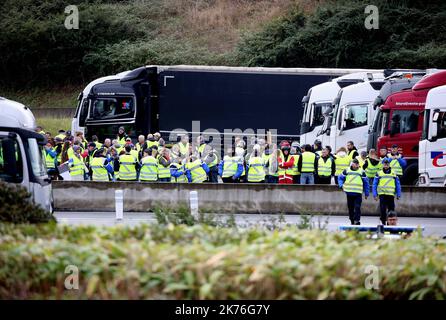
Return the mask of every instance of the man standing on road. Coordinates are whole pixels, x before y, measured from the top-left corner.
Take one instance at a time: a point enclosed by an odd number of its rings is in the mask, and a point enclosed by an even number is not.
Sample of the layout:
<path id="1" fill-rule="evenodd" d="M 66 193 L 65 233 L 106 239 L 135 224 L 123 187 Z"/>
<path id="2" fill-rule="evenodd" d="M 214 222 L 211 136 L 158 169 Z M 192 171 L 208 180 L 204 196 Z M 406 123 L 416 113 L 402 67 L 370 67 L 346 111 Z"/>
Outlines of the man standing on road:
<path id="1" fill-rule="evenodd" d="M 400 182 L 398 177 L 390 166 L 390 162 L 387 158 L 382 161 L 383 169 L 378 172 L 375 177 L 373 183 L 373 198 L 377 201 L 379 196 L 380 206 L 380 219 L 383 225 L 387 224 L 386 223 L 387 217 L 387 213 L 395 210 L 395 195 L 398 200 L 401 196 L 401 189 Z"/>
<path id="2" fill-rule="evenodd" d="M 347 203 L 349 214 L 349 218 L 352 225 L 360 225 L 362 197 L 363 192 L 366 200 L 369 195 L 369 185 L 368 180 L 363 170 L 359 166 L 359 162 L 357 159 L 353 159 L 350 168 L 345 169 L 338 178 L 339 187 L 343 189 L 346 194 L 347 198 Z"/>

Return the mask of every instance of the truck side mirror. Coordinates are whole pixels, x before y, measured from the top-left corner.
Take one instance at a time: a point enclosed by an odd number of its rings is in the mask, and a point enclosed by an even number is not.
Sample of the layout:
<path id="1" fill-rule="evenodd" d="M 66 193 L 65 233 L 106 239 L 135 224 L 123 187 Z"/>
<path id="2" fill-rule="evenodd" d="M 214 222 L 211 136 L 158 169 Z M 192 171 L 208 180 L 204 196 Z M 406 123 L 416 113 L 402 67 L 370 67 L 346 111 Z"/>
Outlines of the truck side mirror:
<path id="1" fill-rule="evenodd" d="M 16 153 L 15 142 L 13 139 L 7 138 L 2 140 L 2 146 L 4 166 L 4 171 L 8 177 L 10 177 L 8 182 L 18 182 L 19 175 L 18 173 L 18 169 L 16 159 Z"/>
<path id="2" fill-rule="evenodd" d="M 432 116 L 432 125 L 430 129 L 429 127 L 430 135 L 430 141 L 435 141 L 437 140 L 438 132 L 438 123 L 439 115 L 440 115 L 439 111 L 435 110 Z"/>

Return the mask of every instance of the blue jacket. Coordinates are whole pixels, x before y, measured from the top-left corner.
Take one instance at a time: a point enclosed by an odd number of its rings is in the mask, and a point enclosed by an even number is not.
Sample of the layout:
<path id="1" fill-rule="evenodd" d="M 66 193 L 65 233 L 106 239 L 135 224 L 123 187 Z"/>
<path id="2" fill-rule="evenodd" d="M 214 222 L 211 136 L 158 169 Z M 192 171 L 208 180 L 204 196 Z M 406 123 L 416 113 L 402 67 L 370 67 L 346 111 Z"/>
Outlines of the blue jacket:
<path id="1" fill-rule="evenodd" d="M 373 181 L 373 188 L 372 186 L 373 193 L 373 197 L 378 197 L 377 187 L 378 187 L 379 182 L 380 178 L 377 173 Z M 398 177 L 395 177 L 395 192 L 397 197 L 401 197 L 401 186 L 400 181 Z"/>
<path id="2" fill-rule="evenodd" d="M 192 177 L 189 169 L 186 169 L 185 172 L 187 178 L 190 183 L 192 182 Z M 207 174 L 208 174 L 210 170 L 207 164 L 203 163 L 201 164 L 203 165 L 201 165 L 203 169 L 206 173 Z"/>
<path id="3" fill-rule="evenodd" d="M 176 178 L 180 177 L 185 173 L 184 168 L 184 167 L 179 168 L 175 167 L 177 166 L 171 165 L 170 169 L 171 175 L 172 177 Z"/>
<path id="4" fill-rule="evenodd" d="M 402 169 L 403 169 L 407 166 L 407 162 L 402 156 L 398 158 L 397 159 L 397 160 L 399 163 Z M 387 156 L 386 158 L 388 159 L 389 163 L 393 160 L 391 157 Z"/>
<path id="5" fill-rule="evenodd" d="M 363 192 L 365 196 L 369 196 L 369 188 L 370 188 L 368 179 L 364 171 L 362 175 L 363 187 Z M 346 171 L 348 170 L 344 170 L 338 177 L 338 183 L 340 188 L 342 188 L 345 181 L 346 175 Z M 346 192 L 347 195 L 357 195 L 357 193 Z"/>

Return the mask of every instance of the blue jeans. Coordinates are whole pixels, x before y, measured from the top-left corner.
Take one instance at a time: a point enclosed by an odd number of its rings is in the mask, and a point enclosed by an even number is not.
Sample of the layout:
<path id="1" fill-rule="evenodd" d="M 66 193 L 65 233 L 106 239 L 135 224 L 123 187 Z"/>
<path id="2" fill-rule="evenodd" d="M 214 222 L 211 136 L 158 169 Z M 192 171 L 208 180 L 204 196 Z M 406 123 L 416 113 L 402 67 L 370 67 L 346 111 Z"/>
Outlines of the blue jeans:
<path id="1" fill-rule="evenodd" d="M 314 183 L 314 174 L 311 172 L 302 172 L 300 176 L 300 184 L 304 184 L 313 185 Z"/>

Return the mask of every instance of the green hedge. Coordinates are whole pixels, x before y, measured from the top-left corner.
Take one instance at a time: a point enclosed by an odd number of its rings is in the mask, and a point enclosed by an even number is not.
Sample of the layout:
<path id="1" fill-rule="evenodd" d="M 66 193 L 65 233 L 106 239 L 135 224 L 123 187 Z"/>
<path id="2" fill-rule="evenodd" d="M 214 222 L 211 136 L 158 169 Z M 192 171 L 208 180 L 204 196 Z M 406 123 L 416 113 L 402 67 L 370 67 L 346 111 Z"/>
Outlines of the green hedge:
<path id="1" fill-rule="evenodd" d="M 239 62 L 251 66 L 312 67 L 417 68 L 445 68 L 446 61 L 446 1 L 430 1 L 428 6 L 425 1 L 411 0 L 406 1 L 390 0 L 377 0 L 372 2 L 361 0 L 344 0 L 342 1 L 328 1 L 320 6 L 311 15 L 305 15 L 298 9 L 291 12 L 288 16 L 271 23 L 260 32 L 246 35 L 239 44 L 237 51 Z M 371 4 L 379 8 L 379 30 L 367 30 L 364 25 L 366 6 Z"/>
<path id="2" fill-rule="evenodd" d="M 10 184 L 0 181 L 0 222 L 25 223 L 36 223 L 55 222 L 55 219 L 52 214 L 46 211 L 31 200 L 31 194 L 24 188 L 19 185 L 14 184 Z"/>
<path id="3" fill-rule="evenodd" d="M 15 226 L 0 223 L 0 298 L 137 298 L 240 299 L 430 299 L 446 298 L 446 244 L 444 240 L 414 236 L 406 240 L 368 240 L 358 234 L 332 233 L 321 231 L 305 231 L 290 227 L 283 230 L 272 231 L 256 229 L 240 230 L 233 228 L 217 228 L 203 225 L 187 226 L 150 226 L 101 228 L 87 227 L 73 227 L 57 225 Z M 79 290 L 64 290 L 65 269 L 69 264 L 79 267 Z M 380 267 L 378 290 L 366 289 L 364 284 L 368 275 L 365 271 L 368 264 Z"/>

